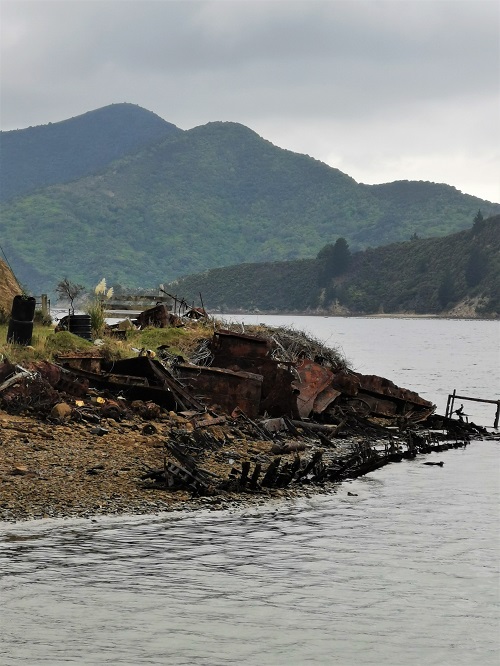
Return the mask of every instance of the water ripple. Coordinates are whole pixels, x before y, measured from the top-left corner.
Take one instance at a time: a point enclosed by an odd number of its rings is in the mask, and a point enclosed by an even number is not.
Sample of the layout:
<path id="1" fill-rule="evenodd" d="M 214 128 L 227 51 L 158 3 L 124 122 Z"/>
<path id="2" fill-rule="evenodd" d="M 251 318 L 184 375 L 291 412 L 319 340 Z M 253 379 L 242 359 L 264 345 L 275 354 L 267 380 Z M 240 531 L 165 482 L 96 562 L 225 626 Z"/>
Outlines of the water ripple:
<path id="1" fill-rule="evenodd" d="M 229 664 L 237 661 L 258 665 L 349 664 L 496 664 L 498 655 L 498 583 L 496 561 L 498 542 L 498 445 L 489 442 L 446 453 L 445 468 L 429 468 L 416 461 L 391 466 L 351 483 L 332 496 L 246 511 L 78 521 L 54 521 L 4 527 L 0 553 L 4 663 L 91 664 Z M 358 496 L 347 496 L 347 487 Z"/>

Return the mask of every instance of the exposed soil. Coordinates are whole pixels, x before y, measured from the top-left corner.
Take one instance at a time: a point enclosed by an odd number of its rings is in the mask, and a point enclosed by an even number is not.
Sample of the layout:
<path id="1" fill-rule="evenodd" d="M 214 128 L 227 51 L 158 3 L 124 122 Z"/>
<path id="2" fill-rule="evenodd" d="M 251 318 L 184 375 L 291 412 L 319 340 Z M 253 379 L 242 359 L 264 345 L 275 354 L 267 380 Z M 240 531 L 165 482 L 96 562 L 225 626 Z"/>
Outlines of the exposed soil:
<path id="1" fill-rule="evenodd" d="M 10 314 L 12 305 L 13 298 L 21 293 L 17 281 L 5 262 L 0 259 L 0 310 L 3 310 L 6 314 Z"/>

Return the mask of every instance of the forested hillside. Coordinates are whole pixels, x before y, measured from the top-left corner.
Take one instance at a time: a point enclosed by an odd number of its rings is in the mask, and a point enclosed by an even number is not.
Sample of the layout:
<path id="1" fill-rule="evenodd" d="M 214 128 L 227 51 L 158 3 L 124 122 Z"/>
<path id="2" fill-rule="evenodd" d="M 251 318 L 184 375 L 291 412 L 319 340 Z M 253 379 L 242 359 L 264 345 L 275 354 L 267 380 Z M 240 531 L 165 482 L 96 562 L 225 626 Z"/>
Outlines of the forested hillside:
<path id="1" fill-rule="evenodd" d="M 314 159 L 278 148 L 241 124 L 217 121 L 184 132 L 134 105 L 114 105 L 69 121 L 23 131 L 33 144 L 32 160 L 18 160 L 23 150 L 3 152 L 2 174 L 30 169 L 34 177 L 67 180 L 83 171 L 93 170 L 89 176 L 37 190 L 1 205 L 1 244 L 22 285 L 35 293 L 52 292 L 62 276 L 91 287 L 105 277 L 108 283 L 134 287 L 146 287 L 184 275 L 238 263 L 310 259 L 326 244 L 340 236 L 345 237 L 353 250 L 419 237 L 437 236 L 467 227 L 479 207 L 486 216 L 500 211 L 500 206 L 463 194 L 451 186 L 422 182 L 400 182 L 378 186 L 359 185 L 349 176 Z M 102 163 L 133 144 L 134 150 L 104 168 Z M 26 188 L 29 177 L 18 178 Z M 137 150 L 142 141 L 148 147 Z M 156 133 L 163 138 L 152 141 Z"/>
<path id="2" fill-rule="evenodd" d="M 454 313 L 466 316 L 500 316 L 500 215 L 484 220 L 481 214 L 476 214 L 472 228 L 441 238 L 417 239 L 352 253 L 347 245 L 348 261 L 340 265 L 342 256 L 332 250 L 343 245 L 338 242 L 321 250 L 316 260 L 247 264 L 209 271 L 172 282 L 167 288 L 173 294 L 181 295 L 189 301 L 198 302 L 200 292 L 206 308 L 229 312 L 240 309 L 246 310 L 319 312 L 340 314 L 409 313 Z"/>
<path id="3" fill-rule="evenodd" d="M 0 133 L 1 158 L 0 183 L 0 200 L 6 200 L 52 184 L 69 182 L 100 170 L 115 160 L 181 130 L 151 112 L 135 105 L 122 103 L 108 106 L 61 122 Z"/>

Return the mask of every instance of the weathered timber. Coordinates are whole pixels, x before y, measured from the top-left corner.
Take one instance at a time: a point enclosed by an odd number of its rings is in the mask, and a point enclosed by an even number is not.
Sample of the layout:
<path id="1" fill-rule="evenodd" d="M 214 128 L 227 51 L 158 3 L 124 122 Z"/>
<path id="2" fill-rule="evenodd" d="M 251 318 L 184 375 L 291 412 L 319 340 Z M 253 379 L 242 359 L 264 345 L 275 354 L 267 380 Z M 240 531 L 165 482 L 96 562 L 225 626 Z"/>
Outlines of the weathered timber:
<path id="1" fill-rule="evenodd" d="M 456 394 L 456 389 L 453 393 L 448 395 L 447 405 L 446 407 L 445 418 L 451 418 L 452 414 L 455 413 L 460 416 L 462 416 L 459 410 L 454 410 L 454 406 L 455 400 L 463 400 L 471 402 L 476 402 L 496 405 L 496 410 L 493 428 L 498 428 L 500 419 L 500 400 L 485 399 L 459 395 Z"/>

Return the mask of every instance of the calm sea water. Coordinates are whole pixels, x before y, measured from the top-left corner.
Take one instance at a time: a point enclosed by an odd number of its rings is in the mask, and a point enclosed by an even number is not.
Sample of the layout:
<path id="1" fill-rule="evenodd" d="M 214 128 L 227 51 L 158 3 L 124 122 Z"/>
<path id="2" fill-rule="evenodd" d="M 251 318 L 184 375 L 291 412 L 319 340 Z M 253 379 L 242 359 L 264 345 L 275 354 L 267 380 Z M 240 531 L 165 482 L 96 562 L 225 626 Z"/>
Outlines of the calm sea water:
<path id="1" fill-rule="evenodd" d="M 337 664 L 341 666 L 388 665 L 498 665 L 500 656 L 499 585 L 499 442 L 476 442 L 464 450 L 455 450 L 393 465 L 339 487 L 334 495 L 246 510 L 75 521 L 46 521 L 0 526 L 0 664 L 77 664 L 268 665 Z M 499 397 L 499 323 L 470 321 L 251 317 L 245 320 L 293 324 L 342 349 L 359 371 L 384 375 L 431 398 L 443 412 L 449 391 L 491 399 Z M 492 423 L 494 408 L 467 410 L 477 422 Z M 423 466 L 425 460 L 444 460 L 444 467 Z"/>

